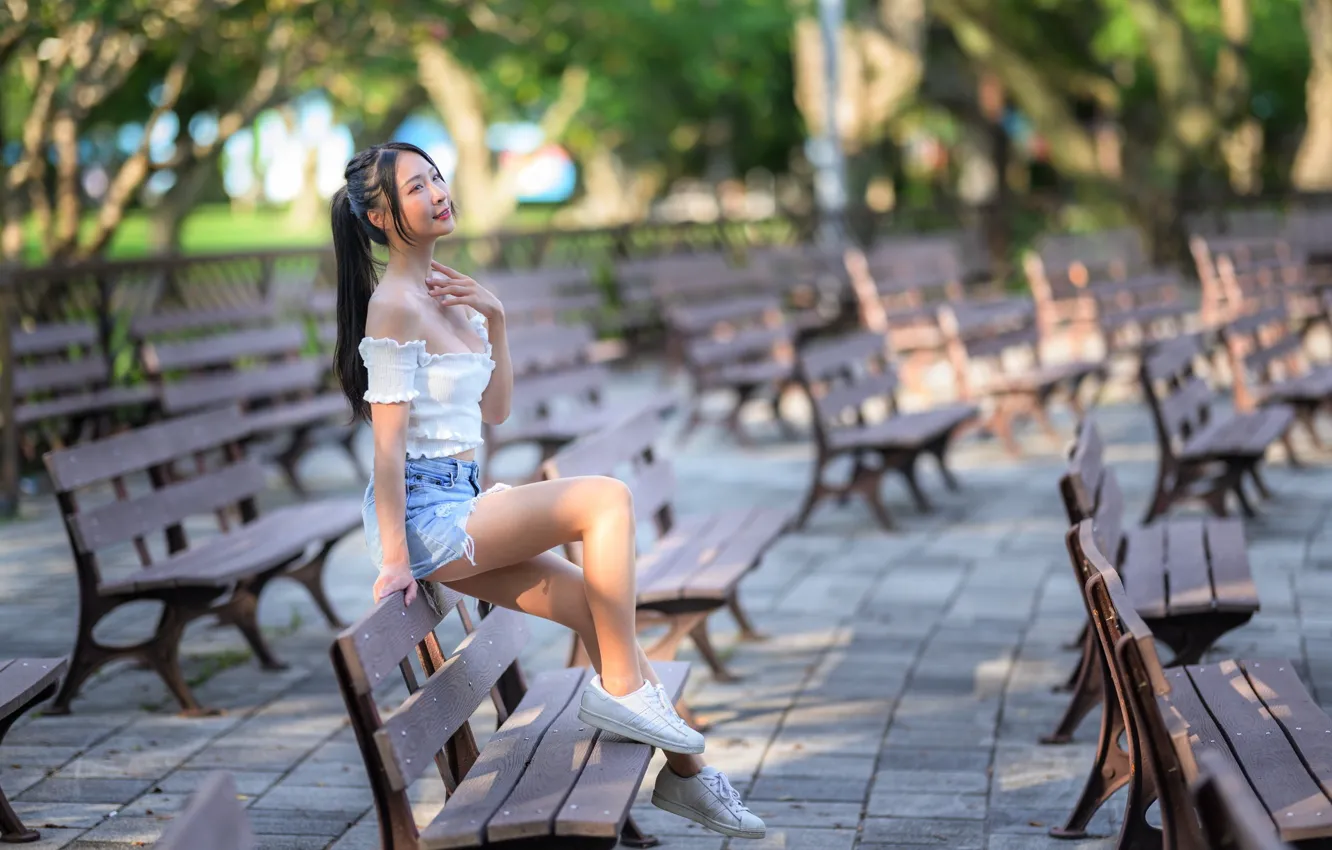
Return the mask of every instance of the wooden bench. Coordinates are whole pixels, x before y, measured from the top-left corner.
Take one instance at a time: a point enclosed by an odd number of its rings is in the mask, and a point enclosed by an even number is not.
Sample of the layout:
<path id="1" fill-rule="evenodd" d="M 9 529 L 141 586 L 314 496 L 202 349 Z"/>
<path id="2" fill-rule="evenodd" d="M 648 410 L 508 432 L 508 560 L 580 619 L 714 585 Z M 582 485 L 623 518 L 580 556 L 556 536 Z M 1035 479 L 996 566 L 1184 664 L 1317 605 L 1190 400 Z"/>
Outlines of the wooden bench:
<path id="1" fill-rule="evenodd" d="M 658 294 L 669 289 L 669 281 L 724 273 L 728 266 L 726 256 L 718 251 L 698 254 L 677 254 L 618 261 L 615 266 L 618 330 L 628 338 L 631 350 L 641 350 L 650 338 L 665 332 Z M 677 356 L 674 365 L 678 366 L 678 351 Z"/>
<path id="2" fill-rule="evenodd" d="M 338 444 L 363 478 L 368 476 L 353 448 L 357 429 L 348 423 L 352 416 L 344 394 L 328 386 L 329 361 L 323 356 L 300 356 L 307 338 L 304 329 L 295 324 L 144 347 L 145 366 L 162 380 L 161 408 L 169 417 L 220 406 L 242 404 L 250 423 L 251 438 L 276 438 L 281 444 L 273 456 L 295 492 L 304 495 L 307 491 L 298 473 L 299 460 L 322 439 Z M 185 375 L 173 378 L 167 373 L 187 371 Z M 240 368 L 248 360 L 248 368 Z"/>
<path id="3" fill-rule="evenodd" d="M 1052 437 L 1057 435 L 1048 417 L 1047 407 L 1054 396 L 1062 393 L 1075 415 L 1082 416 L 1083 404 L 1078 395 L 1085 383 L 1093 377 L 1103 385 L 1107 377 L 1106 363 L 1077 360 L 1048 364 L 1042 362 L 1041 339 L 1033 305 L 1010 301 L 991 304 L 946 306 L 940 308 L 940 321 L 948 340 L 948 350 L 960 399 L 969 402 L 988 398 L 990 408 L 984 419 L 984 426 L 996 434 L 1012 456 L 1021 454 L 1012 427 L 1019 417 L 1032 417 Z"/>
<path id="4" fill-rule="evenodd" d="M 128 386 L 111 384 L 111 366 L 98 344 L 98 329 L 90 323 L 40 325 L 30 329 L 14 328 L 11 338 L 11 352 L 15 362 L 13 385 L 15 400 L 14 418 L 20 434 L 20 444 L 29 459 L 35 460 L 42 447 L 60 448 L 86 436 L 92 437 L 108 432 L 112 414 L 121 411 L 138 409 L 138 419 L 145 419 L 156 409 L 158 394 L 156 387 L 143 384 Z"/>
<path id="5" fill-rule="evenodd" d="M 30 709 L 50 698 L 57 688 L 60 677 L 66 670 L 66 661 L 62 658 L 32 658 L 12 659 L 0 658 L 0 743 L 17 720 Z M 26 827 L 11 807 L 0 788 L 0 843 L 14 844 L 34 842 L 40 839 L 39 833 Z"/>
<path id="6" fill-rule="evenodd" d="M 272 307 L 261 301 L 247 301 L 240 303 L 201 309 L 178 309 L 152 313 L 134 318 L 130 323 L 129 332 L 132 339 L 139 340 L 186 335 L 202 332 L 211 333 L 263 325 L 272 319 Z"/>
<path id="7" fill-rule="evenodd" d="M 1321 847 L 1332 841 L 1332 801 L 1328 796 L 1327 730 L 1332 728 L 1332 719 L 1317 705 L 1287 660 L 1233 660 L 1163 669 L 1157 657 L 1154 636 L 1137 613 L 1114 568 L 1101 551 L 1090 520 L 1070 529 L 1067 543 L 1076 569 L 1086 576 L 1083 598 L 1106 660 L 1108 681 L 1115 691 L 1113 728 L 1125 729 L 1128 750 L 1122 768 L 1094 770 L 1066 826 L 1053 831 L 1064 838 L 1080 836 L 1091 816 L 1121 786 L 1128 784 L 1126 808 L 1118 844 L 1119 848 L 1154 847 L 1203 848 L 1210 846 L 1203 838 L 1188 786 L 1198 778 L 1198 755 L 1208 751 L 1239 767 L 1282 839 L 1302 846 Z M 1153 803 L 1159 804 L 1159 829 L 1146 818 Z"/>
<path id="8" fill-rule="evenodd" d="M 1317 295 L 1316 286 L 1309 273 L 1306 255 L 1301 248 L 1280 237 L 1244 235 L 1203 237 L 1195 235 L 1189 241 L 1202 289 L 1202 317 L 1204 326 L 1211 327 L 1233 320 L 1253 309 L 1250 305 L 1255 302 L 1262 308 L 1284 303 L 1295 318 L 1307 327 L 1324 317 L 1326 312 Z"/>
<path id="9" fill-rule="evenodd" d="M 1281 841 L 1274 825 L 1244 777 L 1223 754 L 1206 749 L 1197 754 L 1198 776 L 1191 785 L 1193 800 L 1207 845 L 1215 850 L 1292 850 L 1291 846 Z"/>
<path id="10" fill-rule="evenodd" d="M 794 511 L 784 508 L 748 507 L 677 517 L 674 505 L 675 480 L 671 462 L 658 456 L 654 448 L 664 427 L 656 406 L 648 405 L 617 424 L 574 441 L 542 465 L 546 480 L 586 475 L 610 475 L 624 480 L 633 494 L 635 515 L 643 527 L 650 526 L 657 539 L 648 549 L 640 547 L 637 584 L 640 624 L 645 624 L 644 612 L 654 613 L 667 621 L 668 631 L 645 651 L 651 659 L 673 660 L 684 637 L 689 636 L 719 681 L 733 680 L 712 645 L 707 626 L 708 616 L 726 606 L 740 627 L 742 637 L 750 640 L 759 636 L 739 603 L 738 588 L 741 578 L 757 565 L 770 545 L 787 529 Z M 580 562 L 579 545 L 566 549 L 571 561 Z M 581 648 L 575 640 L 573 658 L 581 658 Z"/>
<path id="11" fill-rule="evenodd" d="M 596 324 L 601 317 L 604 297 L 586 268 L 571 267 L 567 268 L 545 268 L 517 271 L 490 271 L 477 273 L 477 281 L 495 293 L 504 304 L 506 316 L 514 325 L 567 323 Z"/>
<path id="12" fill-rule="evenodd" d="M 965 403 L 909 413 L 899 412 L 896 399 L 898 379 L 887 353 L 887 342 L 882 335 L 871 331 L 861 331 L 835 338 L 806 342 L 798 352 L 797 376 L 811 402 L 816 455 L 811 486 L 793 526 L 801 529 L 816 505 L 826 496 L 846 497 L 856 492 L 866 499 L 879 522 L 888 530 L 896 527 L 880 493 L 883 477 L 891 470 L 902 474 L 920 511 L 932 510 L 917 478 L 916 465 L 922 454 L 934 455 L 947 489 L 956 490 L 959 484 L 946 466 L 945 454 L 960 427 L 980 414 L 976 407 Z M 835 461 L 849 456 L 854 466 L 848 483 L 838 486 L 825 481 L 826 468 Z M 879 406 L 878 417 L 871 419 L 869 407 Z"/>
<path id="13" fill-rule="evenodd" d="M 912 373 L 919 372 L 944 356 L 946 338 L 939 322 L 938 307 L 944 303 L 964 301 L 966 295 L 961 282 L 959 270 L 950 266 L 946 258 L 927 252 L 902 250 L 897 252 L 867 255 L 855 247 L 845 251 L 844 262 L 855 298 L 862 328 L 887 336 L 893 358 Z M 916 388 L 920 383 L 913 378 L 906 382 Z"/>
<path id="14" fill-rule="evenodd" d="M 741 425 L 740 416 L 745 405 L 757 398 L 766 397 L 774 420 L 785 432 L 790 432 L 790 425 L 781 415 L 780 402 L 783 392 L 795 382 L 793 371 L 795 328 L 787 321 L 778 299 L 770 295 L 757 295 L 699 304 L 673 306 L 666 310 L 666 322 L 675 338 L 679 340 L 684 363 L 692 379 L 692 400 L 681 439 L 688 437 L 703 421 L 703 404 L 707 393 L 720 390 L 732 393 L 732 401 L 724 418 L 725 428 L 743 445 L 751 441 Z"/>
<path id="15" fill-rule="evenodd" d="M 223 408 L 163 422 L 45 456 L 75 560 L 79 594 L 79 624 L 69 672 L 49 712 L 66 713 L 83 680 L 108 662 L 138 657 L 159 674 L 183 709 L 194 714 L 202 710 L 181 673 L 178 656 L 180 638 L 190 621 L 211 614 L 237 627 L 264 668 L 281 668 L 259 629 L 256 615 L 261 590 L 272 578 L 283 576 L 301 582 L 332 626 L 340 624 L 322 588 L 323 565 L 332 546 L 362 523 L 359 497 L 315 500 L 259 514 L 254 497 L 266 488 L 264 467 L 243 455 L 242 443 L 248 435 L 251 421 L 234 408 Z M 132 646 L 111 646 L 100 641 L 93 632 L 101 620 L 125 604 L 146 599 L 164 603 L 152 637 Z M 183 525 L 187 519 L 215 514 L 220 530 L 190 543 Z M 162 546 L 148 539 L 159 531 L 165 533 Z M 141 569 L 127 564 L 135 555 Z"/>
<path id="16" fill-rule="evenodd" d="M 257 846 L 247 815 L 238 800 L 236 787 L 232 775 L 224 771 L 216 771 L 206 775 L 198 788 L 191 796 L 184 810 L 173 818 L 161 836 L 153 845 L 153 850 L 254 850 Z"/>
<path id="17" fill-rule="evenodd" d="M 1268 494 L 1257 469 L 1271 443 L 1282 440 L 1290 457 L 1294 458 L 1288 434 L 1295 415 L 1290 406 L 1274 404 L 1249 413 L 1226 414 L 1214 409 L 1217 395 L 1194 371 L 1194 361 L 1204 353 L 1198 336 L 1186 336 L 1162 342 L 1141 362 L 1140 382 L 1151 409 L 1158 442 L 1158 473 L 1144 524 L 1167 512 L 1176 502 L 1201 498 L 1217 516 L 1226 516 L 1226 493 L 1234 493 L 1246 517 L 1256 515 L 1243 489 L 1243 478 L 1250 478 L 1263 496 Z"/>
<path id="18" fill-rule="evenodd" d="M 1094 519 L 1098 543 L 1120 572 L 1138 614 L 1174 653 L 1172 664 L 1194 664 L 1225 633 L 1248 622 L 1260 607 L 1248 557 L 1243 526 L 1239 519 L 1199 518 L 1164 519 L 1145 527 L 1125 528 L 1123 495 L 1114 470 L 1105 463 L 1103 440 L 1090 415 L 1082 420 L 1066 471 L 1060 481 L 1060 492 L 1070 523 Z M 1041 739 L 1043 743 L 1068 743 L 1088 711 L 1112 695 L 1103 683 L 1099 644 L 1087 628 L 1083 631 L 1080 661 L 1069 681 L 1070 703 L 1053 732 Z"/>
<path id="19" fill-rule="evenodd" d="M 1332 400 L 1332 365 L 1311 365 L 1305 353 L 1303 336 L 1292 324 L 1285 305 L 1277 305 L 1236 319 L 1220 330 L 1229 361 L 1236 409 L 1248 412 L 1270 404 L 1290 405 L 1315 444 L 1321 448 L 1322 442 L 1315 425 L 1316 414 Z"/>
<path id="20" fill-rule="evenodd" d="M 605 401 L 604 393 L 612 378 L 605 363 L 592 361 L 594 339 L 588 326 L 551 326 L 544 328 L 534 326 L 517 331 L 511 358 L 514 373 L 513 410 L 509 420 L 499 426 L 483 425 L 487 469 L 496 454 L 510 446 L 536 444 L 542 462 L 574 439 L 612 424 L 630 412 L 630 408 Z M 661 408 L 663 413 L 677 404 L 674 395 L 668 394 L 662 399 Z"/>
<path id="21" fill-rule="evenodd" d="M 424 591 L 405 609 L 402 594 L 393 594 L 338 636 L 331 649 L 332 664 L 370 780 L 383 850 L 420 850 L 498 846 L 520 848 L 612 848 L 621 839 L 628 846 L 650 846 L 657 842 L 639 831 L 628 814 L 653 752 L 652 748 L 602 733 L 577 718 L 581 693 L 593 671 L 579 667 L 544 673 L 527 682 L 517 659 L 530 638 L 527 616 L 504 609 L 493 609 L 476 624 L 464 606 L 464 596 L 437 584 L 434 606 Z M 407 789 L 433 765 L 439 772 L 449 798 L 439 813 L 423 830 L 417 827 Z M 488 695 L 494 703 L 500 726 L 479 750 L 472 729 L 475 712 Z M 670 695 L 679 699 L 689 666 L 679 662 L 653 665 Z M 456 609 L 467 637 L 447 653 L 434 629 Z M 410 695 L 386 716 L 382 711 L 383 692 L 401 674 Z"/>

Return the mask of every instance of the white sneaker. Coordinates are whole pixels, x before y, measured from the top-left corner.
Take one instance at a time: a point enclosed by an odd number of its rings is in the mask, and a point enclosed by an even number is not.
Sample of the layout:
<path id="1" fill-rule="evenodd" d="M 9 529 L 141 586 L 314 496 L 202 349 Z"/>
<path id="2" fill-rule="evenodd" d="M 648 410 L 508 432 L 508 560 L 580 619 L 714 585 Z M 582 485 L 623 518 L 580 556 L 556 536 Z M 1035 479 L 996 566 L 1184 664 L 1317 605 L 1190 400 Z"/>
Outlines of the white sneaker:
<path id="1" fill-rule="evenodd" d="M 664 689 L 647 682 L 635 692 L 619 697 L 609 694 L 603 687 L 599 676 L 594 676 L 581 695 L 579 718 L 600 729 L 673 753 L 698 754 L 704 752 L 705 742 L 703 735 L 690 727 L 678 716 L 665 693 Z"/>
<path id="2" fill-rule="evenodd" d="M 688 778 L 680 777 L 665 765 L 656 777 L 652 801 L 657 807 L 700 824 L 708 829 L 726 836 L 753 839 L 763 838 L 767 832 L 764 822 L 747 808 L 725 775 L 714 767 L 705 767 L 696 775 Z"/>

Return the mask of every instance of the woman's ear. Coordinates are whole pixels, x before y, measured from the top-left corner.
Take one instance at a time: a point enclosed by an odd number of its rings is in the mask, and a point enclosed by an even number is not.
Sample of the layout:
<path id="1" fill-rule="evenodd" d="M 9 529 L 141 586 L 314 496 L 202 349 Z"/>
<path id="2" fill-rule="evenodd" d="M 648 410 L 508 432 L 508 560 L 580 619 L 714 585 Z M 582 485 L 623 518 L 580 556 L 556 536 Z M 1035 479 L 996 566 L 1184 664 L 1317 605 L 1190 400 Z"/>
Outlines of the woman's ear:
<path id="1" fill-rule="evenodd" d="M 385 217 L 383 211 L 378 209 L 370 209 L 366 215 L 368 221 L 376 228 L 380 230 L 384 230 Z"/>

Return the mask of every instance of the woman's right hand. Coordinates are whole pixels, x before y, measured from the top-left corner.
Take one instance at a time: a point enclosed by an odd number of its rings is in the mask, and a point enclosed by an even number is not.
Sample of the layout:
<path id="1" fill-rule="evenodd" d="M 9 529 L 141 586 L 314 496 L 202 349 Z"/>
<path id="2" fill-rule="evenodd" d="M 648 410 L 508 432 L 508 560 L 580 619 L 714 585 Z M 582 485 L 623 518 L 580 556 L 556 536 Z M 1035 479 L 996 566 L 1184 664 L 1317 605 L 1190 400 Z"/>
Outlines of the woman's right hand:
<path id="1" fill-rule="evenodd" d="M 374 597 L 376 603 L 392 593 L 405 590 L 404 601 L 404 606 L 410 606 L 416 597 L 417 591 L 416 583 L 407 565 L 399 566 L 385 566 L 381 568 L 373 589 Z"/>

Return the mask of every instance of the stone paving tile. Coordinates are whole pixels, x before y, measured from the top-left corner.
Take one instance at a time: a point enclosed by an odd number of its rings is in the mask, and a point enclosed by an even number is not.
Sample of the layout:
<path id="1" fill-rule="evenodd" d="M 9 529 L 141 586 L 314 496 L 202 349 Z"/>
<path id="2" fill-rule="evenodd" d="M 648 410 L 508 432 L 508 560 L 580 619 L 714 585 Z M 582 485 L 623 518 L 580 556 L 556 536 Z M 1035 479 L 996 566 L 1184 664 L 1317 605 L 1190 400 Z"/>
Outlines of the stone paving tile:
<path id="1" fill-rule="evenodd" d="M 765 842 L 728 841 L 649 805 L 650 783 L 662 760 L 655 758 L 633 811 L 642 828 L 678 850 L 949 847 L 964 850 L 1101 850 L 1112 846 L 1123 794 L 1093 818 L 1089 839 L 1056 843 L 1046 831 L 1066 817 L 1092 756 L 1096 717 L 1088 717 L 1071 745 L 1046 748 L 1035 741 L 1057 721 L 1067 696 L 1049 692 L 1069 672 L 1077 654 L 1068 647 L 1084 616 L 1063 545 L 1064 522 L 1056 488 L 1063 447 L 1033 431 L 1021 435 L 1028 457 L 1014 462 L 992 440 L 966 438 L 954 457 L 963 490 L 947 493 L 927 471 L 925 484 L 937 511 L 920 515 L 896 481 L 884 490 L 902 530 L 886 535 L 859 503 L 822 506 L 804 532 L 783 537 L 742 586 L 741 600 L 767 640 L 740 643 L 728 615 L 713 617 L 714 638 L 740 682 L 715 683 L 687 645 L 682 656 L 697 663 L 686 696 L 709 726 L 709 758 L 724 767 L 772 828 Z M 0 779 L 19 811 L 46 833 L 36 849 L 119 850 L 155 836 L 212 769 L 230 770 L 264 849 L 368 850 L 379 845 L 364 768 L 327 663 L 330 632 L 299 585 L 278 581 L 265 591 L 260 620 L 289 670 L 261 672 L 233 629 L 197 625 L 187 633 L 183 655 L 200 697 L 222 715 L 180 718 L 152 672 L 114 664 L 89 680 L 69 717 L 30 716 L 18 724 L 0 750 Z M 1266 476 L 1277 497 L 1245 528 L 1263 608 L 1250 624 L 1226 636 L 1213 653 L 1289 656 L 1310 676 L 1318 699 L 1332 697 L 1332 455 L 1305 449 L 1309 469 L 1293 472 L 1275 461 Z M 77 614 L 68 544 L 50 500 L 25 500 L 23 520 L 0 527 L 0 645 L 11 653 L 56 655 L 68 652 Z M 755 446 L 737 447 L 718 431 L 705 428 L 674 452 L 683 515 L 745 504 L 790 505 L 808 487 L 809 444 L 782 440 L 759 418 Z M 1097 412 L 1134 520 L 1150 489 L 1156 452 L 1145 410 L 1137 401 Z M 355 618 L 370 601 L 364 542 L 354 533 L 331 554 L 325 584 L 343 618 Z M 317 496 L 359 493 L 344 459 L 315 452 L 305 471 Z M 532 671 L 561 665 L 569 633 L 553 624 L 537 623 L 522 662 Z M 443 784 L 427 775 L 409 789 L 415 818 L 426 823 L 443 804 Z M 138 608 L 106 624 L 108 640 L 129 640 L 149 622 Z M 618 374 L 614 391 L 646 398 L 658 385 Z M 292 502 L 275 473 L 263 505 Z M 462 635 L 451 622 L 440 638 L 451 647 Z M 477 719 L 478 738 L 484 741 L 494 721 Z M 1055 425 L 1068 435 L 1073 420 L 1060 414 Z M 401 698 L 401 688 L 384 693 L 385 705 Z"/>

